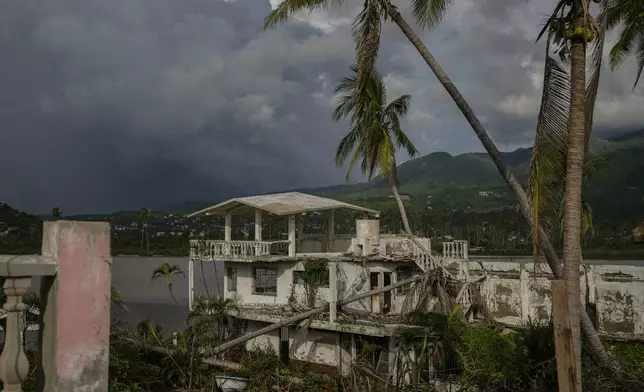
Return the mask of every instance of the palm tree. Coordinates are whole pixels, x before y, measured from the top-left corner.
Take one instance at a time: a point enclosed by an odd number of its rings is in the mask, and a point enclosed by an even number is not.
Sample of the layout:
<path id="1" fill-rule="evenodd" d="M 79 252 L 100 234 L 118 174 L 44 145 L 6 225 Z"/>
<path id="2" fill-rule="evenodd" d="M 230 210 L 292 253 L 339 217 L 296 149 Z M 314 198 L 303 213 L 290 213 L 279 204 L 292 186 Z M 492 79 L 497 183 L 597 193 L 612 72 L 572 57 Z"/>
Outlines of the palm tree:
<path id="1" fill-rule="evenodd" d="M 146 240 L 147 248 L 148 253 L 149 251 L 149 240 L 148 223 L 148 219 L 150 215 L 150 210 L 147 208 L 141 208 L 140 211 L 140 215 L 142 227 L 141 229 L 142 233 L 141 244 L 141 250 L 143 250 L 144 240 L 145 239 Z"/>
<path id="2" fill-rule="evenodd" d="M 62 214 L 59 207 L 56 207 L 52 209 L 52 213 L 51 213 L 54 220 L 59 220 L 62 218 Z"/>
<path id="3" fill-rule="evenodd" d="M 216 297 L 199 297 L 195 298 L 194 308 L 188 314 L 187 320 L 189 321 L 199 336 L 203 346 L 215 347 L 232 338 L 233 329 L 225 328 L 225 321 L 230 311 L 239 310 L 235 302 L 231 299 L 218 296 Z"/>
<path id="4" fill-rule="evenodd" d="M 636 57 L 637 63 L 636 80 L 632 88 L 636 87 L 641 76 L 644 65 L 644 3 L 640 0 L 613 0 L 609 6 L 606 13 L 607 17 L 607 28 L 611 29 L 621 26 L 618 40 L 611 50 L 609 58 L 611 69 L 615 70 L 622 64 L 626 56 L 634 53 Z"/>
<path id="5" fill-rule="evenodd" d="M 395 6 L 388 0 L 366 0 L 362 11 L 354 21 L 354 39 L 356 43 L 358 66 L 363 76 L 373 67 L 379 46 L 381 20 L 387 16 L 397 25 L 415 48 L 453 100 L 468 122 L 488 153 L 491 159 L 510 188 L 518 199 L 520 210 L 530 225 L 533 225 L 533 213 L 530 202 L 525 191 L 517 179 L 509 165 L 505 162 L 496 146 L 466 100 L 420 38 L 402 16 Z M 265 28 L 269 28 L 287 20 L 292 15 L 303 10 L 313 10 L 340 2 L 340 0 L 285 0 L 265 18 Z M 440 22 L 452 0 L 411 0 L 413 12 L 421 27 L 432 28 Z M 600 364 L 609 365 L 609 359 L 605 350 L 588 314 L 582 308 L 581 315 L 582 326 L 589 341 L 589 351 Z M 563 278 L 563 268 L 546 232 L 540 228 L 535 235 L 540 238 L 540 246 L 547 262 L 554 275 L 558 278 Z"/>
<path id="6" fill-rule="evenodd" d="M 576 360 L 577 386 L 581 391 L 581 306 L 580 293 L 581 239 L 583 206 L 582 201 L 583 169 L 590 137 L 591 128 L 587 123 L 588 119 L 586 69 L 586 57 L 587 41 L 592 41 L 597 34 L 603 34 L 603 30 L 589 12 L 589 0 L 559 0 L 552 15 L 545 24 L 540 35 L 548 31 L 548 39 L 558 44 L 560 56 L 570 62 L 570 74 L 568 86 L 560 80 L 559 84 L 548 91 L 544 91 L 544 101 L 551 96 L 569 92 L 569 115 L 567 121 L 566 132 L 561 132 L 563 116 L 556 122 L 557 128 L 553 131 L 547 130 L 543 133 L 560 136 L 565 143 L 544 142 L 555 145 L 560 153 L 564 153 L 565 158 L 557 162 L 565 165 L 565 176 L 559 176 L 563 181 L 563 246 L 564 280 L 566 280 L 568 309 L 572 333 L 573 349 Z"/>
<path id="7" fill-rule="evenodd" d="M 140 321 L 137 325 L 136 329 L 139 337 L 143 340 L 144 344 L 156 344 L 161 345 L 161 341 L 163 334 L 163 326 L 152 321 L 146 318 Z"/>
<path id="8" fill-rule="evenodd" d="M 129 310 L 127 306 L 123 300 L 120 293 L 116 288 L 112 287 L 111 288 L 111 298 L 110 296 L 111 304 L 113 305 L 128 312 L 129 312 Z"/>
<path id="9" fill-rule="evenodd" d="M 163 278 L 166 286 L 174 302 L 178 305 L 178 302 L 173 294 L 171 278 L 177 275 L 181 275 L 185 277 L 185 275 L 178 265 L 169 265 L 168 263 L 164 263 L 155 269 L 152 274 L 152 282 L 160 278 Z"/>
<path id="10" fill-rule="evenodd" d="M 409 138 L 401 129 L 400 122 L 407 112 L 411 101 L 411 95 L 404 94 L 387 103 L 386 87 L 381 74 L 376 69 L 371 72 L 362 92 L 355 91 L 359 88 L 358 69 L 352 65 L 350 76 L 343 78 L 335 89 L 336 94 L 342 94 L 333 114 L 336 121 L 346 117 L 350 118 L 350 131 L 341 141 L 337 149 L 335 158 L 337 166 L 342 166 L 352 154 L 347 174 L 348 178 L 355 164 L 359 161 L 362 174 L 367 174 L 369 180 L 373 177 L 374 171 L 378 170 L 382 176 L 388 178 L 401 215 L 405 231 L 408 235 L 412 235 L 404 205 L 398 191 L 398 183 L 395 153 L 398 148 L 404 148 L 408 155 L 413 158 L 419 153 Z"/>

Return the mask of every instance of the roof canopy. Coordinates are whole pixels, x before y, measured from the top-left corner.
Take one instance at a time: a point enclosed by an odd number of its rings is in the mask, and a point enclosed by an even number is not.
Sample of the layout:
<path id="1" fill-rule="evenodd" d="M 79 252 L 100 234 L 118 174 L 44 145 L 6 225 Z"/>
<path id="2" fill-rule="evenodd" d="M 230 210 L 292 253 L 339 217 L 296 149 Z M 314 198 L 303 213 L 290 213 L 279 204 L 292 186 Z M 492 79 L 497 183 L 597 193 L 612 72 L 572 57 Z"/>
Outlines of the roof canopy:
<path id="1" fill-rule="evenodd" d="M 203 209 L 199 211 L 189 214 L 188 217 L 192 217 L 202 215 L 219 215 L 228 213 L 243 214 L 252 213 L 256 208 L 275 215 L 282 216 L 307 212 L 337 209 L 344 209 L 362 212 L 369 214 L 379 215 L 379 211 L 374 210 L 327 198 L 296 192 L 283 193 L 235 198 Z"/>

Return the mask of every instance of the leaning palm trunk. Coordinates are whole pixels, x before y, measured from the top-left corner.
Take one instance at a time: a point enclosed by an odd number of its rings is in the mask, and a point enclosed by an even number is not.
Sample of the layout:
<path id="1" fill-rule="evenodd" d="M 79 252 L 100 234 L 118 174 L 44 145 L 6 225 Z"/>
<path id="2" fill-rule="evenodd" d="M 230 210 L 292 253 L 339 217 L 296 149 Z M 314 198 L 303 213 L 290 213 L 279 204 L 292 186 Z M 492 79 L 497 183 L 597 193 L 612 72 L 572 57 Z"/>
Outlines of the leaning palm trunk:
<path id="1" fill-rule="evenodd" d="M 568 133 L 566 178 L 564 192 L 563 247 L 564 277 L 567 289 L 568 309 L 571 325 L 573 348 L 576 365 L 576 378 L 577 390 L 581 390 L 581 372 L 580 291 L 581 228 L 582 206 L 581 194 L 582 190 L 582 174 L 585 155 L 585 141 L 586 137 L 585 120 L 585 97 L 586 83 L 585 79 L 586 53 L 585 35 L 576 34 L 571 41 L 571 109 Z M 584 19 L 582 10 L 578 8 L 573 20 L 572 32 L 584 26 Z"/>
<path id="2" fill-rule="evenodd" d="M 425 45 L 396 8 L 389 4 L 387 8 L 388 14 L 418 51 L 422 57 L 452 98 L 467 120 L 478 137 L 506 182 L 518 198 L 520 209 L 527 221 L 532 224 L 533 218 L 528 197 L 509 166 L 503 160 L 499 151 L 493 142 L 467 102 Z M 588 315 L 584 309 L 580 309 L 581 325 L 587 339 L 590 352 L 598 363 L 607 366 L 613 365 L 608 357 L 604 347 Z M 538 233 L 542 250 L 548 264 L 556 278 L 560 279 L 564 277 L 562 265 L 559 260 L 547 234 L 541 227 Z"/>
<path id="3" fill-rule="evenodd" d="M 402 219 L 403 227 L 405 231 L 408 236 L 414 236 L 410 227 L 405 207 L 399 193 L 396 162 L 394 158 L 392 167 L 390 172 L 389 179 L 392 188 L 392 192 L 395 198 Z M 427 249 L 428 253 L 431 251 Z"/>

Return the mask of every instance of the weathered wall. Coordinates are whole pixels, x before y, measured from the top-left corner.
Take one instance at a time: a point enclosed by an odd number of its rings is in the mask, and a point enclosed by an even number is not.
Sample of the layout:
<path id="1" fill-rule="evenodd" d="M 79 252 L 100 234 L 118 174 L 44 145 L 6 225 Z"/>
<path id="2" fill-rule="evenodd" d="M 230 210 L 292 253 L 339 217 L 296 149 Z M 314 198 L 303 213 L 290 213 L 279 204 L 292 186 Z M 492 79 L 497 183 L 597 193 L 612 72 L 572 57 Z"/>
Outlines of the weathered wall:
<path id="1" fill-rule="evenodd" d="M 224 289 L 227 298 L 235 298 L 240 305 L 283 305 L 288 304 L 292 297 L 299 305 L 307 306 L 306 291 L 303 284 L 293 284 L 293 271 L 304 271 L 304 263 L 279 262 L 263 265 L 277 268 L 277 296 L 252 294 L 252 268 L 263 264 L 236 263 L 228 262 L 226 266 L 237 269 L 237 293 L 228 291 L 228 279 L 224 279 Z M 356 262 L 338 262 L 337 289 L 337 298 L 340 299 L 371 290 L 369 274 L 373 272 L 391 272 L 391 283 L 395 283 L 398 277 L 396 271 L 397 267 L 402 266 L 417 267 L 410 263 L 378 262 L 371 262 L 367 264 Z M 397 313 L 401 310 L 405 297 L 395 290 L 391 294 L 391 313 Z M 328 303 L 330 299 L 329 287 L 319 287 L 316 296 L 316 306 Z M 371 311 L 371 299 L 367 298 L 347 305 L 348 308 L 366 311 Z"/>
<path id="2" fill-rule="evenodd" d="M 224 290 L 226 298 L 233 298 L 240 304 L 263 304 L 267 305 L 278 304 L 287 304 L 293 279 L 292 269 L 293 263 L 285 262 L 265 264 L 257 263 L 243 263 L 227 262 L 226 267 L 237 268 L 237 292 L 232 292 L 228 291 L 228 278 L 224 279 Z M 276 295 L 255 294 L 252 291 L 252 267 L 266 267 L 277 268 L 277 291 Z"/>
<path id="3" fill-rule="evenodd" d="M 351 246 L 351 239 L 355 237 L 355 234 L 335 234 L 333 240 L 330 244 L 330 249 L 328 249 L 328 234 L 304 234 L 299 237 L 297 241 L 297 253 L 344 253 L 348 252 Z"/>
<path id="4" fill-rule="evenodd" d="M 297 239 L 297 253 L 321 253 L 325 252 L 332 253 L 346 253 L 351 251 L 352 243 L 352 239 L 356 238 L 356 234 L 335 234 L 333 240 L 330 244 L 330 250 L 328 247 L 328 234 L 304 234 Z M 380 240 L 379 253 L 385 255 L 390 255 L 401 254 L 408 255 L 414 253 L 413 243 L 401 236 L 390 234 L 380 234 Z M 427 249 L 431 249 L 431 243 L 429 238 L 416 238 Z"/>
<path id="5" fill-rule="evenodd" d="M 535 266 L 533 258 L 477 257 L 466 261 L 454 261 L 447 266 L 452 273 L 474 280 L 486 274 L 487 278 L 482 285 L 481 291 L 492 316 L 499 321 L 515 325 L 519 325 L 530 320 L 550 318 L 551 300 L 550 280 L 554 279 L 547 264 Z M 644 311 L 644 264 L 638 261 L 586 261 L 581 271 L 582 301 L 587 302 L 591 318 L 595 318 L 600 332 L 620 336 L 637 336 L 644 337 L 644 321 L 640 316 Z"/>
<path id="6" fill-rule="evenodd" d="M 351 353 L 343 352 L 338 344 L 339 340 L 339 332 L 331 331 L 325 331 L 308 328 L 306 338 L 298 338 L 298 329 L 292 326 L 289 330 L 289 343 L 290 351 L 289 358 L 323 365 L 334 366 L 339 366 L 341 354 L 344 358 L 345 363 L 351 362 Z M 277 354 L 279 353 L 280 331 L 279 329 L 251 340 L 246 343 L 247 350 L 251 351 L 259 349 L 266 349 L 270 347 Z M 253 332 L 269 325 L 268 323 L 253 321 L 248 321 L 247 328 L 247 333 Z"/>

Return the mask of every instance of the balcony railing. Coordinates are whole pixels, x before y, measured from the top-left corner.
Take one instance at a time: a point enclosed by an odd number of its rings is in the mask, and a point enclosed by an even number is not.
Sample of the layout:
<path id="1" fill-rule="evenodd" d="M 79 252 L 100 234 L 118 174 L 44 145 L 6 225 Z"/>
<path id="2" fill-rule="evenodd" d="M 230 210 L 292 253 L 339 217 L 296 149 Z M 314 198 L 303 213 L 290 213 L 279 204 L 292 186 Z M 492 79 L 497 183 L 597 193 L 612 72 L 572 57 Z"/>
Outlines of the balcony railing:
<path id="1" fill-rule="evenodd" d="M 290 241 L 235 241 L 213 240 L 190 240 L 191 249 L 190 254 L 191 259 L 199 260 L 244 261 L 251 261 L 258 257 L 276 255 L 288 255 L 288 250 Z"/>

